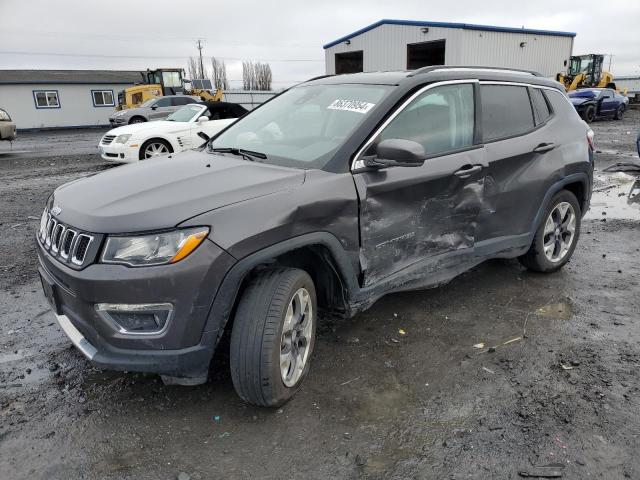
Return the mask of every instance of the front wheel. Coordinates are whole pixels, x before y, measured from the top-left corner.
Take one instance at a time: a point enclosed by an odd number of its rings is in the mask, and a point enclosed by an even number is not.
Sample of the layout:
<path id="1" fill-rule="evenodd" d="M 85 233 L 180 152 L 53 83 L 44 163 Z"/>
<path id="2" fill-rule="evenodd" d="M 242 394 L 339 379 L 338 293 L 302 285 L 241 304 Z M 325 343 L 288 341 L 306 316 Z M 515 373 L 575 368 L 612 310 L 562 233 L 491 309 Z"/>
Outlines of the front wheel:
<path id="1" fill-rule="evenodd" d="M 159 156 L 166 155 L 173 152 L 173 150 L 168 142 L 162 139 L 152 139 L 145 142 L 141 147 L 139 153 L 139 159 L 142 160 L 151 159 Z"/>
<path id="2" fill-rule="evenodd" d="M 528 252 L 519 258 L 520 262 L 530 270 L 547 273 L 558 270 L 568 262 L 574 251 L 579 237 L 581 222 L 581 211 L 580 206 L 574 194 L 566 190 L 562 190 L 555 195 L 546 210 L 543 219 L 536 232 L 531 246 Z"/>
<path id="3" fill-rule="evenodd" d="M 239 396 L 247 402 L 259 406 L 276 407 L 285 403 L 296 393 L 309 370 L 310 358 L 314 348 L 317 312 L 317 303 L 314 283 L 305 271 L 293 268 L 278 268 L 263 271 L 253 278 L 243 293 L 237 308 L 231 336 L 230 363 L 233 384 Z"/>
<path id="4" fill-rule="evenodd" d="M 616 111 L 615 118 L 617 120 L 622 120 L 624 115 L 625 108 L 624 105 L 620 105 Z"/>
<path id="5" fill-rule="evenodd" d="M 591 105 L 589 105 L 584 112 L 583 116 L 584 120 L 588 123 L 592 123 L 595 120 L 596 116 L 596 111 L 595 106 Z"/>

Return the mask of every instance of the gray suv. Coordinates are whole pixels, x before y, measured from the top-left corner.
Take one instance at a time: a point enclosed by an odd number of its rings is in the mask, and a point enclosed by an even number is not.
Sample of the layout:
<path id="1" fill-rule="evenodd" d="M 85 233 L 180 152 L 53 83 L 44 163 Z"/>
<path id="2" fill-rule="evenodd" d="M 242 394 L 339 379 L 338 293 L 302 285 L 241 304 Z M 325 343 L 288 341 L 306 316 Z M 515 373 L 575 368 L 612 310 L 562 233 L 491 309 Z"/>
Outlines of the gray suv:
<path id="1" fill-rule="evenodd" d="M 109 121 L 112 127 L 163 119 L 183 106 L 192 103 L 201 101 L 200 97 L 195 96 L 178 95 L 174 96 L 164 96 L 151 99 L 134 108 L 117 111 L 109 117 Z"/>
<path id="2" fill-rule="evenodd" d="M 62 329 L 85 356 L 100 367 L 130 371 L 157 372 L 168 383 L 194 384 L 206 382 L 213 354 L 225 332 L 230 336 L 229 356 L 232 379 L 238 393 L 245 401 L 262 406 L 280 406 L 295 394 L 309 370 L 320 312 L 348 318 L 368 308 L 386 293 L 439 286 L 489 258 L 517 258 L 530 270 L 553 273 L 569 261 L 578 241 L 582 216 L 589 208 L 593 170 L 593 134 L 568 101 L 562 85 L 532 73 L 490 69 L 430 67 L 411 72 L 364 73 L 317 78 L 292 88 L 254 110 L 212 138 L 204 148 L 104 172 L 57 187 L 46 204 L 37 238 L 41 285 Z"/>

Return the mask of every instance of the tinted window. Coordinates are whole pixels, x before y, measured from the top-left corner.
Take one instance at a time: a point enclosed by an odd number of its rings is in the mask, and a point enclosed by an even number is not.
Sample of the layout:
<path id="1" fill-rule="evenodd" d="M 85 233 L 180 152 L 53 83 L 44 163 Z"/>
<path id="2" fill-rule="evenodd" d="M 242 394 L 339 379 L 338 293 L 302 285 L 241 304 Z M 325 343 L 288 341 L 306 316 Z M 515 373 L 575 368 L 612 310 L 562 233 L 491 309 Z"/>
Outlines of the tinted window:
<path id="1" fill-rule="evenodd" d="M 568 100 L 565 94 L 557 90 L 547 90 L 545 93 L 551 105 L 553 112 L 557 115 L 563 116 L 566 115 L 577 117 L 578 115 L 575 109 Z"/>
<path id="2" fill-rule="evenodd" d="M 499 85 L 481 85 L 482 125 L 484 142 L 523 134 L 534 128 L 534 120 L 530 102 L 526 87 Z"/>
<path id="3" fill-rule="evenodd" d="M 155 104 L 155 106 L 160 107 L 167 107 L 171 105 L 171 98 L 160 98 Z"/>
<path id="4" fill-rule="evenodd" d="M 536 124 L 540 124 L 546 122 L 551 115 L 551 112 L 542 89 L 534 88 L 530 90 L 532 102 L 534 106 L 534 111 L 536 118 Z"/>
<path id="5" fill-rule="evenodd" d="M 461 84 L 438 87 L 428 90 L 418 97 L 399 114 L 381 133 L 377 140 L 396 138 L 412 140 L 422 144 L 427 154 L 432 155 L 467 147 L 473 145 L 474 119 L 474 101 L 473 86 L 469 84 Z"/>
<path id="6" fill-rule="evenodd" d="M 180 106 L 185 105 L 192 103 L 193 103 L 197 102 L 190 97 L 175 97 L 171 99 L 172 101 L 172 105 L 176 106 Z"/>
<path id="7" fill-rule="evenodd" d="M 604 89 L 602 97 L 603 96 L 605 98 L 612 98 L 613 96 L 612 92 Z"/>

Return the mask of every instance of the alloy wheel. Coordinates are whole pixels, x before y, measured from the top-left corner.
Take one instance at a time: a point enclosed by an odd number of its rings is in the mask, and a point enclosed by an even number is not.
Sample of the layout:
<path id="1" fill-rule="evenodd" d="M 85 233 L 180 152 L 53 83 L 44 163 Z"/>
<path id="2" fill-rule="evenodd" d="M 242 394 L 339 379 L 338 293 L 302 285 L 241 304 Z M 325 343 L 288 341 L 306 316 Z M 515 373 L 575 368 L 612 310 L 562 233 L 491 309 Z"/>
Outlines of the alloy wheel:
<path id="1" fill-rule="evenodd" d="M 301 377 L 304 371 L 310 352 L 311 337 L 313 330 L 314 314 L 309 292 L 304 288 L 300 288 L 294 294 L 290 301 L 285 315 L 281 338 L 280 355 L 280 370 L 283 383 L 288 387 L 293 387 Z"/>
<path id="2" fill-rule="evenodd" d="M 573 206 L 567 202 L 561 202 L 555 206 L 549 215 L 546 221 L 543 236 L 543 246 L 545 255 L 550 262 L 555 263 L 562 261 L 571 249 L 575 237 L 576 223 L 576 215 Z"/>
<path id="3" fill-rule="evenodd" d="M 144 158 L 147 159 L 155 157 L 160 155 L 164 155 L 170 153 L 168 147 L 163 143 L 155 142 L 149 144 L 145 149 L 144 154 Z"/>

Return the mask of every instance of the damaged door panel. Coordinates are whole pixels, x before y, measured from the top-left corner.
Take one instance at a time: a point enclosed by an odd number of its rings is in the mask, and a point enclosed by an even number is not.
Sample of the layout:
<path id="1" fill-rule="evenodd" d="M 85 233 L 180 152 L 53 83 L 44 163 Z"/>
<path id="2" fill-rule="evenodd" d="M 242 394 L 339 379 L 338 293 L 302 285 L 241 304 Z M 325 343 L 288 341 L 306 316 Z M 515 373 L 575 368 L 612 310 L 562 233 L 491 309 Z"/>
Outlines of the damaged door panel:
<path id="1" fill-rule="evenodd" d="M 407 103 L 382 129 L 365 149 L 363 157 L 377 155 L 376 145 L 386 139 L 404 139 L 414 141 L 423 146 L 427 156 L 423 165 L 416 167 L 397 166 L 354 173 L 354 177 L 359 196 L 361 216 L 361 263 L 364 274 L 364 286 L 369 286 L 392 274 L 423 260 L 454 252 L 468 253 L 473 250 L 478 215 L 484 204 L 484 180 L 487 165 L 484 148 L 474 145 L 475 119 L 474 85 L 470 82 L 439 86 L 426 90 Z"/>
<path id="2" fill-rule="evenodd" d="M 422 167 L 412 168 L 398 167 L 375 171 L 363 172 L 354 176 L 360 200 L 361 222 L 361 264 L 364 271 L 364 285 L 368 286 L 419 261 L 456 251 L 461 255 L 472 251 L 475 239 L 478 215 L 484 204 L 484 151 L 480 148 L 465 152 L 443 156 L 426 161 Z M 464 176 L 455 173 L 472 170 L 471 165 L 481 165 Z"/>

